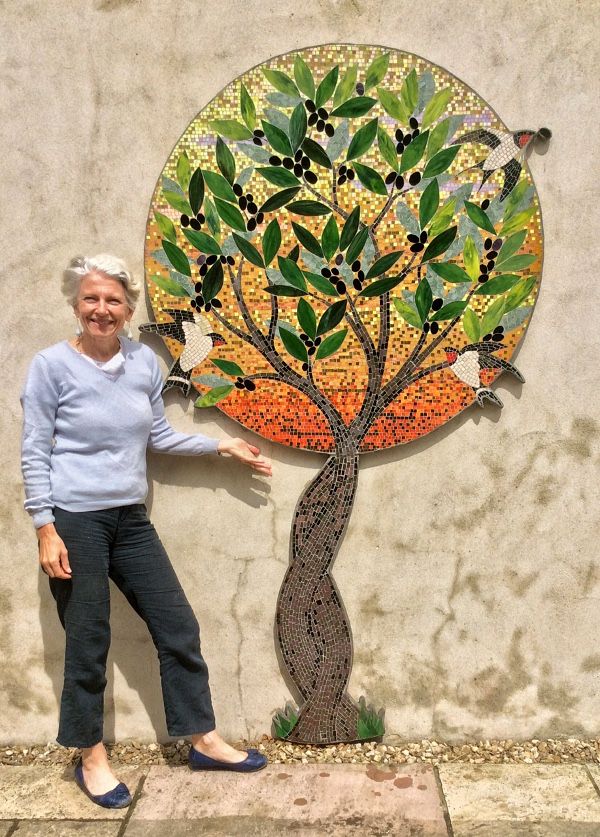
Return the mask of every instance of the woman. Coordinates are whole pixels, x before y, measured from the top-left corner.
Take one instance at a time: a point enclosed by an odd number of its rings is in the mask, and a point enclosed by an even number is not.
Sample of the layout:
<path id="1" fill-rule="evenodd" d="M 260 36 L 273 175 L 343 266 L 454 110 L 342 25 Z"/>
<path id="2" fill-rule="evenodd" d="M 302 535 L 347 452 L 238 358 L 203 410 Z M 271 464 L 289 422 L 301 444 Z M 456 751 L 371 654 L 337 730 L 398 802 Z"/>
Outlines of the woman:
<path id="1" fill-rule="evenodd" d="M 229 454 L 258 473 L 270 476 L 271 467 L 257 448 L 238 438 L 222 440 L 176 432 L 166 421 L 161 393 L 163 379 L 153 350 L 118 334 L 131 319 L 141 289 L 121 260 L 106 255 L 72 259 L 63 277 L 63 290 L 78 320 L 77 335 L 38 353 L 32 362 L 21 400 L 24 412 L 22 462 L 27 508 L 38 534 L 40 566 L 47 575 L 66 635 L 65 672 L 57 742 L 83 750 L 74 778 L 92 800 L 105 807 L 124 807 L 132 801 L 128 790 L 112 773 L 102 741 L 103 700 L 106 660 L 110 642 L 109 609 L 109 577 L 113 580 L 148 626 L 158 652 L 168 734 L 191 737 L 189 764 L 194 769 L 230 769 L 245 773 L 263 768 L 267 760 L 254 749 L 244 753 L 231 747 L 216 733 L 206 665 L 200 651 L 198 624 L 161 543 L 146 514 L 146 448 L 173 454 Z"/>

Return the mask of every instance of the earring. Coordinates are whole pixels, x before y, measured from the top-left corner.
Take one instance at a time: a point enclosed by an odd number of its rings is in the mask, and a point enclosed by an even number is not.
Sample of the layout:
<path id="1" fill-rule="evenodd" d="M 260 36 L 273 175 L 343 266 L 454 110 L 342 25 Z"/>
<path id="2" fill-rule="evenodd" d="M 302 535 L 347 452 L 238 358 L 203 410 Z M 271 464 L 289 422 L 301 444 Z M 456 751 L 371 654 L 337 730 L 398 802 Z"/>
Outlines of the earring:
<path id="1" fill-rule="evenodd" d="M 76 318 L 75 335 L 78 337 L 82 335 L 82 329 L 81 324 L 79 318 Z"/>
<path id="2" fill-rule="evenodd" d="M 128 322 L 127 338 L 131 340 L 133 339 L 133 334 L 131 325 L 131 321 Z"/>

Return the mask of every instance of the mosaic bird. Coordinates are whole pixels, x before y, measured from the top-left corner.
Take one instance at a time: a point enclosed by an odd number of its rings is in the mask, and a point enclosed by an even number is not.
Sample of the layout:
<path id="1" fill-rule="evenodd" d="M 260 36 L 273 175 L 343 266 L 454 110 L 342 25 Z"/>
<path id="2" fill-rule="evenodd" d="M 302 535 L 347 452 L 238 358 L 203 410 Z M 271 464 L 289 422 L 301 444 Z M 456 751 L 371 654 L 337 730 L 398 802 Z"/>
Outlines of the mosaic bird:
<path id="1" fill-rule="evenodd" d="M 175 361 L 170 369 L 162 389 L 163 393 L 172 388 L 180 388 L 184 395 L 188 397 L 191 387 L 190 381 L 192 370 L 205 359 L 214 346 L 223 345 L 226 341 L 218 334 L 211 331 L 211 327 L 207 319 L 199 313 L 186 310 L 172 309 L 164 309 L 164 312 L 172 318 L 173 322 L 157 323 L 148 323 L 138 326 L 141 332 L 156 333 L 163 337 L 167 337 L 175 340 L 184 346 L 183 352 Z"/>
<path id="2" fill-rule="evenodd" d="M 551 135 L 548 129 L 543 128 L 538 131 L 528 130 L 522 130 L 511 132 L 506 132 L 490 128 L 482 128 L 465 133 L 450 144 L 457 145 L 472 142 L 486 144 L 492 151 L 487 157 L 464 171 L 474 168 L 482 169 L 483 177 L 478 191 L 495 171 L 501 167 L 504 171 L 504 182 L 500 198 L 500 203 L 508 196 L 519 180 L 526 149 L 531 141 L 538 136 L 547 141 Z"/>
<path id="3" fill-rule="evenodd" d="M 502 343 L 491 341 L 485 341 L 471 344 L 459 350 L 449 346 L 445 351 L 449 367 L 460 381 L 468 385 L 474 390 L 479 406 L 483 407 L 485 398 L 503 408 L 503 402 L 490 388 L 481 386 L 480 369 L 500 369 L 509 372 L 521 382 L 524 383 L 524 378 L 517 368 L 502 358 L 493 357 L 490 353 L 495 352 L 504 347 Z"/>

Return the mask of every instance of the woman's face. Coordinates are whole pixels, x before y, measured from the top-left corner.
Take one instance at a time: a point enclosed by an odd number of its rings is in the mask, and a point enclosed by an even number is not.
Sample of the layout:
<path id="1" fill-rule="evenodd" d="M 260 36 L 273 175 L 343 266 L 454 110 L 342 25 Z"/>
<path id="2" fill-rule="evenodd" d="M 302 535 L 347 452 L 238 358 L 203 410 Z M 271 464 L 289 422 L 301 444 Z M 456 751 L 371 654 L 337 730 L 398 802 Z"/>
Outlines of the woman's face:
<path id="1" fill-rule="evenodd" d="M 107 276 L 101 273 L 89 273 L 81 280 L 77 301 L 74 307 L 74 311 L 80 320 L 84 333 L 95 339 L 114 338 L 125 324 L 131 319 L 133 312 L 128 306 L 123 285 L 119 280 Z"/>

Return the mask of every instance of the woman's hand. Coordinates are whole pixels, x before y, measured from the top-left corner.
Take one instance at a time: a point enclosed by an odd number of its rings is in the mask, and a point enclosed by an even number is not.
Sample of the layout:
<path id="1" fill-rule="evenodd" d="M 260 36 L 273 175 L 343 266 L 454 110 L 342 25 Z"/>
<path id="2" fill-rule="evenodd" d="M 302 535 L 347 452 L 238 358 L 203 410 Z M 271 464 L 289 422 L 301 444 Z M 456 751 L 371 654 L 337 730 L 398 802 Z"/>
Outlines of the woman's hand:
<path id="1" fill-rule="evenodd" d="M 37 529 L 40 565 L 45 573 L 52 578 L 67 579 L 71 579 L 71 570 L 68 558 L 68 552 L 63 541 L 58 534 L 53 523 L 49 523 Z"/>
<path id="2" fill-rule="evenodd" d="M 233 438 L 223 440 L 219 442 L 218 450 L 219 454 L 225 453 L 229 454 L 244 464 L 247 465 L 257 472 L 267 476 L 272 476 L 272 468 L 270 462 L 260 455 L 260 449 L 257 447 L 248 443 L 240 438 Z"/>

